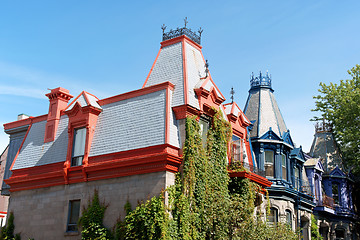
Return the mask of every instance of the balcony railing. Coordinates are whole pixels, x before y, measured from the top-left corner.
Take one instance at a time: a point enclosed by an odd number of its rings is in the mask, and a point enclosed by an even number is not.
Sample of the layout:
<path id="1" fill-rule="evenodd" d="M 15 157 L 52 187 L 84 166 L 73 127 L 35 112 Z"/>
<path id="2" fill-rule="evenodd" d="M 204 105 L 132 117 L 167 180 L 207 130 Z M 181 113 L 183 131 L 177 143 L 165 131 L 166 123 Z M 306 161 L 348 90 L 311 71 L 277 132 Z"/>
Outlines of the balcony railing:
<path id="1" fill-rule="evenodd" d="M 236 162 L 232 162 L 229 167 L 229 170 L 239 170 L 241 171 L 242 169 L 246 171 L 251 172 L 260 176 L 265 177 L 265 171 L 263 170 L 258 169 L 257 167 L 252 165 L 251 167 L 247 162 L 234 161 Z"/>
<path id="2" fill-rule="evenodd" d="M 313 196 L 312 190 L 312 186 L 309 184 L 307 184 L 299 178 L 296 178 L 295 176 L 294 189 L 296 190 L 303 193 L 308 195 Z"/>
<path id="3" fill-rule="evenodd" d="M 317 201 L 317 206 L 323 206 L 334 209 L 335 208 L 335 204 L 334 199 L 326 195 L 322 195 L 322 197 L 321 201 L 319 196 L 316 197 Z"/>

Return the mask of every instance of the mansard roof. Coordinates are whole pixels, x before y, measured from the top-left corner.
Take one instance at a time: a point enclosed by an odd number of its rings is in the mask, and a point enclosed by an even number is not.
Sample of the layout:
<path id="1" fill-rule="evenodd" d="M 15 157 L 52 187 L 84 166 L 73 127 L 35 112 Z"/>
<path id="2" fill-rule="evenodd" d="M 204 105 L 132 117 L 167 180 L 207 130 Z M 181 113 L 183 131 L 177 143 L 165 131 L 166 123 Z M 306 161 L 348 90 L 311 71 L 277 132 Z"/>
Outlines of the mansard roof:
<path id="1" fill-rule="evenodd" d="M 152 146 L 161 144 L 165 144 L 166 113 L 168 110 L 166 106 L 171 97 L 167 101 L 166 92 L 166 84 L 162 84 L 119 95 L 107 99 L 99 100 L 94 96 L 86 92 L 82 92 L 73 102 L 68 105 L 66 112 L 70 111 L 77 103 L 82 107 L 93 106 L 102 110 L 98 118 L 89 154 L 90 157 Z M 68 133 L 69 117 L 62 113 L 54 141 L 44 143 L 44 138 L 46 122 L 45 116 L 35 118 L 30 125 L 28 132 L 14 164 L 12 170 L 63 162 L 66 160 L 68 147 Z M 169 141 L 174 147 L 179 147 L 179 138 L 177 132 L 177 126 L 173 119 L 173 114 L 169 114 L 168 126 L 171 133 Z"/>
<path id="2" fill-rule="evenodd" d="M 69 105 L 67 99 L 53 109 L 53 102 L 57 103 L 58 99 L 50 99 L 49 114 L 3 125 L 8 133 L 14 128 L 27 124 L 28 130 L 15 157 L 11 168 L 13 176 L 5 181 L 16 191 L 25 189 L 21 182 L 28 182 L 27 189 L 74 182 L 93 180 L 156 171 L 177 171 L 180 164 L 181 133 L 178 120 L 190 115 L 200 116 L 205 113 L 210 116 L 214 113 L 213 108 L 219 109 L 224 119 L 228 119 L 235 133 L 244 140 L 242 143 L 247 152 L 249 165 L 255 165 L 253 155 L 250 144 L 247 140 L 247 127 L 251 124 L 249 120 L 235 103 L 221 105 L 226 99 L 215 84 L 210 74 L 201 52 L 201 46 L 186 34 L 163 41 L 160 50 L 145 82 L 141 89 L 100 100 L 95 96 L 83 90 Z M 71 166 L 73 136 L 76 129 L 86 127 L 85 147 L 82 165 L 78 166 Z M 54 137 L 51 141 L 45 141 L 46 129 L 53 129 Z M 36 166 L 36 171 L 27 171 L 31 168 Z M 50 184 L 43 179 L 52 179 Z M 49 125 L 50 119 L 54 125 Z"/>
<path id="3" fill-rule="evenodd" d="M 313 157 L 317 157 L 321 158 L 324 166 L 325 172 L 328 172 L 332 170 L 337 166 L 342 166 L 342 162 L 339 148 L 338 147 L 333 134 L 330 128 L 323 127 L 319 127 L 319 125 L 317 125 L 314 137 L 311 148 L 309 154 L 313 156 Z"/>
<path id="4" fill-rule="evenodd" d="M 150 71 L 143 86 L 146 87 L 164 82 L 169 81 L 175 85 L 172 107 L 184 105 L 188 105 L 197 109 L 203 108 L 199 104 L 198 97 L 195 91 L 196 89 L 205 90 L 209 92 L 213 91 L 215 95 L 219 98 L 220 103 L 226 100 L 212 79 L 201 51 L 202 47 L 184 34 L 180 36 L 162 42 L 161 47 Z"/>
<path id="5" fill-rule="evenodd" d="M 253 127 L 251 131 L 251 138 L 260 138 L 270 130 L 270 128 L 275 135 L 284 140 L 284 138 L 288 138 L 287 134 L 288 130 L 286 126 L 285 122 L 281 114 L 280 109 L 273 93 L 274 91 L 271 87 L 271 81 L 269 86 L 269 79 L 267 80 L 260 81 L 251 80 L 251 89 L 249 90 L 249 94 L 244 110 L 244 112 L 250 121 L 253 122 Z M 289 144 L 293 146 L 292 141 L 288 139 Z"/>

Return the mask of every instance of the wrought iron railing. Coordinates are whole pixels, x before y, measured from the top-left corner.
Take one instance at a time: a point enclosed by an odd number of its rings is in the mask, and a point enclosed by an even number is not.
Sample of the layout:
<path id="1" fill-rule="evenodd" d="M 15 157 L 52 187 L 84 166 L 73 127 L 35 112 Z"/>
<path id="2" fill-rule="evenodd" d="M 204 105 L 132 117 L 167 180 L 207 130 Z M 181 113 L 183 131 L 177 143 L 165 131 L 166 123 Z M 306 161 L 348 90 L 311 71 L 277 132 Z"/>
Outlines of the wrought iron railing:
<path id="1" fill-rule="evenodd" d="M 253 73 L 252 73 L 250 81 L 250 86 L 252 87 L 263 86 L 267 86 L 271 88 L 271 76 L 269 76 L 268 71 L 264 76 L 260 71 L 259 76 L 257 76 L 255 77 Z"/>
<path id="2" fill-rule="evenodd" d="M 170 31 L 165 33 L 164 31 L 163 36 L 163 41 L 181 36 L 181 35 L 185 35 L 191 39 L 193 41 L 199 44 L 201 44 L 201 33 L 202 31 L 198 30 L 200 35 L 198 35 L 190 29 L 184 27 L 182 28 L 178 28 L 174 30 L 170 29 Z"/>
<path id="3" fill-rule="evenodd" d="M 294 188 L 296 190 L 303 193 L 308 195 L 313 196 L 312 187 L 311 185 L 306 183 L 306 182 L 300 180 L 302 179 L 295 177 Z"/>
<path id="4" fill-rule="evenodd" d="M 334 209 L 335 205 L 334 199 L 326 195 L 322 195 L 322 199 L 321 200 L 319 196 L 316 196 L 317 202 L 317 206 L 323 206 L 328 207 Z"/>

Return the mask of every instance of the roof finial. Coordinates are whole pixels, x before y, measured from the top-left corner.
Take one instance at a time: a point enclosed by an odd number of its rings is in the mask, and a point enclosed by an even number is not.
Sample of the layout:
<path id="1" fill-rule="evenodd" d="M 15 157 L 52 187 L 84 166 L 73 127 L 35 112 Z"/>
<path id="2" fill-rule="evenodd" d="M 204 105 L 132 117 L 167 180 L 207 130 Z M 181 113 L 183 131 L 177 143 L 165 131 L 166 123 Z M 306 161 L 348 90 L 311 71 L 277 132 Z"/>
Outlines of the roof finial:
<path id="1" fill-rule="evenodd" d="M 201 39 L 201 35 L 203 31 L 204 30 L 200 27 L 198 31 L 198 32 L 200 36 Z"/>
<path id="2" fill-rule="evenodd" d="M 164 34 L 166 27 L 166 25 L 164 23 L 161 27 L 162 31 L 163 29 L 163 34 Z"/>
<path id="3" fill-rule="evenodd" d="M 209 71 L 208 66 L 209 68 L 208 60 L 206 60 L 205 67 L 206 68 L 205 71 L 206 75 L 205 78 L 209 77 L 208 76 Z"/>
<path id="4" fill-rule="evenodd" d="M 234 90 L 232 86 L 230 93 L 231 95 L 231 101 L 232 99 L 231 103 L 233 103 L 235 91 Z"/>
<path id="5" fill-rule="evenodd" d="M 184 22 L 185 28 L 186 28 L 188 21 L 187 22 L 187 17 L 184 18 Z"/>

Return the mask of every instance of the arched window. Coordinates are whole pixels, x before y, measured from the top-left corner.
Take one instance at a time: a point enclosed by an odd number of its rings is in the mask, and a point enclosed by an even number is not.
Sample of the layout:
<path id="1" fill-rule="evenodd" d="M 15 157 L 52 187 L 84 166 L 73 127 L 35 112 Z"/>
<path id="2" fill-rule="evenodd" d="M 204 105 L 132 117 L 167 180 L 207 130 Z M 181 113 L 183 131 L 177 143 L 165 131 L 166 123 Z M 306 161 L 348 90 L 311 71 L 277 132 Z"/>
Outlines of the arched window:
<path id="1" fill-rule="evenodd" d="M 272 151 L 266 150 L 265 153 L 265 173 L 266 177 L 274 177 L 274 152 Z"/>

